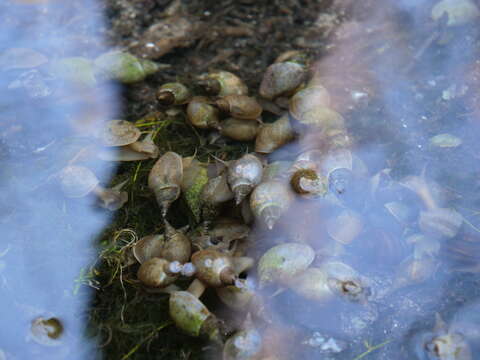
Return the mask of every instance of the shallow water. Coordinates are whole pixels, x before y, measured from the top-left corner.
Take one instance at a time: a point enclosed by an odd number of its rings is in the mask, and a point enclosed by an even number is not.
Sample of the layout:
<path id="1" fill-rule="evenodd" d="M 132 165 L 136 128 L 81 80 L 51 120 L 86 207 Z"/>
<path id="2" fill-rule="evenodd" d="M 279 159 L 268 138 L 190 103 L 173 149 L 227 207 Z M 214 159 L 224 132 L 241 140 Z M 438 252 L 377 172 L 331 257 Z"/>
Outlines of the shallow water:
<path id="1" fill-rule="evenodd" d="M 478 27 L 475 19 L 453 26 L 446 17 L 431 21 L 432 1 L 403 1 L 374 6 L 374 12 L 359 8 L 338 29 L 329 51 L 315 62 L 312 79 L 330 92 L 331 106 L 345 118 L 350 142 L 340 148 L 352 155 L 354 166 L 341 189 L 330 187 L 327 196 L 311 198 L 297 196 L 271 231 L 258 223 L 253 226 L 251 238 L 256 244 L 247 251 L 257 259 L 272 246 L 293 241 L 308 244 L 316 253 L 311 267 L 320 268 L 331 262 L 348 264 L 347 280 L 330 274 L 341 286 L 320 301 L 310 299 L 290 285 L 272 283 L 256 292 L 267 310 L 255 321 L 266 345 L 265 356 L 281 359 L 474 359 L 479 346 L 478 281 L 480 243 L 478 213 L 479 146 L 477 142 L 480 69 L 478 62 Z M 3 239 L 0 243 L 0 285 L 2 297 L 0 355 L 8 359 L 39 358 L 92 358 L 101 355 L 94 340 L 85 340 L 86 314 L 96 281 L 84 274 L 98 255 L 95 240 L 111 220 L 111 213 L 98 209 L 93 198 L 67 199 L 60 190 L 58 173 L 81 155 L 84 148 L 93 144 L 91 130 L 102 120 L 116 117 L 116 89 L 111 85 L 87 86 L 69 72 L 59 70 L 58 59 L 74 56 L 93 58 L 106 50 L 97 29 L 104 27 L 100 13 L 93 2 L 80 7 L 56 2 L 32 6 L 9 1 L 0 6 L 0 12 L 7 20 L 0 25 L 0 156 L 2 161 L 0 223 Z M 300 129 L 300 139 L 268 156 L 268 161 L 293 161 L 306 150 L 322 148 L 321 166 L 325 166 L 332 152 L 324 135 Z M 60 338 L 43 342 L 32 335 L 32 322 L 39 318 L 58 318 L 64 326 Z M 91 168 L 102 183 L 107 183 L 116 166 L 87 157 L 82 163 Z M 258 286 L 258 274 L 253 270 L 248 277 Z M 360 286 L 361 295 L 357 296 L 350 286 Z M 80 23 L 84 30 L 79 38 L 76 29 Z M 454 344 L 438 348 L 446 339 Z"/>

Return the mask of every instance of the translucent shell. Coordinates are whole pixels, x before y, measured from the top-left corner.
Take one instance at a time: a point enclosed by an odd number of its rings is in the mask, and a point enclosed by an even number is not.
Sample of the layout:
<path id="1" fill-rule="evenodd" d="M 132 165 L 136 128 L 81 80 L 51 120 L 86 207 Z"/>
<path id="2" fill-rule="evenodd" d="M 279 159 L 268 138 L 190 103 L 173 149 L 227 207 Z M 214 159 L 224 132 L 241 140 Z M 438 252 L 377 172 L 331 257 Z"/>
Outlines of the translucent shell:
<path id="1" fill-rule="evenodd" d="M 223 111 L 229 113 L 232 117 L 240 119 L 249 119 L 253 120 L 258 119 L 262 112 L 262 108 L 258 102 L 253 97 L 249 97 L 244 95 L 228 95 L 221 98 L 216 101 L 216 105 Z"/>
<path id="2" fill-rule="evenodd" d="M 255 186 L 259 184 L 262 178 L 263 166 L 260 160 L 255 155 L 247 154 L 231 163 L 228 168 L 228 182 L 234 194 L 236 203 L 237 205 L 252 191 Z"/>
<path id="3" fill-rule="evenodd" d="M 290 100 L 289 107 L 289 111 L 292 116 L 297 120 L 301 119 L 304 114 L 310 111 L 314 110 L 319 107 L 328 107 L 330 104 L 330 96 L 327 91 L 322 85 L 316 85 L 307 87 L 297 92 Z"/>
<path id="4" fill-rule="evenodd" d="M 66 196 L 72 198 L 77 198 L 84 197 L 95 189 L 99 183 L 99 181 L 93 172 L 89 169 L 83 166 L 76 166 L 72 165 L 64 168 L 61 172 L 59 176 L 61 189 Z"/>
<path id="5" fill-rule="evenodd" d="M 224 346 L 223 353 L 223 360 L 255 360 L 260 353 L 262 349 L 262 339 L 260 333 L 256 329 L 252 328 L 240 331 L 239 331 L 229 338 L 226 342 Z"/>
<path id="6" fill-rule="evenodd" d="M 233 118 L 229 118 L 220 123 L 220 132 L 222 135 L 238 141 L 250 141 L 254 140 L 257 135 L 260 126 L 258 122 L 249 120 L 237 119 Z"/>
<path id="7" fill-rule="evenodd" d="M 273 64 L 268 67 L 262 80 L 259 91 L 260 95 L 265 98 L 271 100 L 281 95 L 288 95 L 294 92 L 302 83 L 305 79 L 306 74 L 304 66 L 296 63 L 287 61 Z"/>
<path id="8" fill-rule="evenodd" d="M 463 223 L 463 216 L 454 209 L 446 208 L 435 208 L 425 211 L 421 211 L 418 221 L 419 226 L 423 233 L 439 238 L 452 238 L 456 236 L 460 229 Z"/>
<path id="9" fill-rule="evenodd" d="M 30 331 L 30 335 L 32 339 L 36 342 L 41 345 L 50 346 L 57 346 L 61 344 L 60 338 L 63 334 L 64 330 L 63 326 L 60 320 L 54 317 L 48 318 L 38 317 L 32 321 Z"/>
<path id="10" fill-rule="evenodd" d="M 289 207 L 293 199 L 292 193 L 287 185 L 275 180 L 269 180 L 271 181 L 264 182 L 255 187 L 250 197 L 250 206 L 255 217 L 263 223 L 270 229 L 272 229 L 277 220 L 284 214 Z"/>
<path id="11" fill-rule="evenodd" d="M 219 124 L 219 115 L 218 110 L 214 106 L 210 104 L 208 98 L 199 96 L 197 96 L 192 98 L 187 107 L 187 117 L 189 121 L 193 126 L 204 129 L 211 128 L 217 128 Z"/>
<path id="12" fill-rule="evenodd" d="M 197 252 L 192 255 L 191 261 L 197 270 L 196 273 L 196 277 L 209 286 L 216 287 L 232 284 L 236 278 L 236 274 L 235 274 L 232 260 L 229 256 L 214 250 L 202 250 Z"/>
<path id="13" fill-rule="evenodd" d="M 183 176 L 183 169 L 182 158 L 177 154 L 173 152 L 167 152 L 155 163 L 149 174 L 148 181 L 148 186 L 155 194 L 157 202 L 162 210 L 162 215 L 165 216 L 171 203 L 180 197 L 180 188 Z"/>
<path id="14" fill-rule="evenodd" d="M 289 120 L 288 115 L 284 115 L 279 119 L 272 123 L 268 123 L 262 124 L 259 130 L 256 138 L 255 147 L 255 151 L 259 153 L 266 154 L 271 153 L 285 144 L 289 142 L 293 139 L 295 135 Z"/>
<path id="15" fill-rule="evenodd" d="M 260 259 L 258 265 L 258 270 L 259 282 L 260 288 L 274 282 L 282 284 L 288 284 L 293 278 L 307 269 L 313 261 L 315 257 L 315 252 L 310 246 L 298 243 L 283 243 L 285 244 L 278 245 L 268 250 Z"/>
<path id="16" fill-rule="evenodd" d="M 177 82 L 169 83 L 164 84 L 158 89 L 157 94 L 157 98 L 161 104 L 166 105 L 176 105 L 185 104 L 190 99 L 191 95 L 190 91 L 186 86 L 182 84 Z"/>
<path id="17" fill-rule="evenodd" d="M 291 282 L 290 287 L 294 292 L 306 299 L 322 302 L 328 302 L 335 296 L 328 285 L 328 274 L 320 268 L 313 267 L 307 269 L 294 278 Z"/>
<path id="18" fill-rule="evenodd" d="M 254 293 L 248 286 L 243 278 L 236 281 L 238 281 L 241 286 L 230 285 L 223 287 L 216 288 L 216 292 L 221 301 L 230 308 L 237 310 L 241 310 L 246 308 L 252 300 Z"/>
<path id="19" fill-rule="evenodd" d="M 136 127 L 130 122 L 123 120 L 111 120 L 104 124 L 104 125 L 97 134 L 97 136 L 102 142 L 106 146 L 122 146 L 131 144 L 135 142 L 140 138 L 141 134 L 140 130 Z"/>
<path id="20" fill-rule="evenodd" d="M 170 262 L 164 259 L 160 258 L 151 258 L 142 264 L 137 272 L 137 276 L 140 281 L 146 285 L 152 287 L 162 288 L 167 286 L 173 283 L 178 277 L 174 275 L 174 271 L 170 271 L 170 266 Z M 180 272 L 179 268 L 176 272 Z"/>
<path id="21" fill-rule="evenodd" d="M 206 74 L 199 77 L 199 85 L 203 87 L 209 94 L 221 96 L 232 95 L 248 95 L 248 88 L 243 81 L 239 77 L 234 74 L 230 72 L 224 71 L 217 71 Z"/>
<path id="22" fill-rule="evenodd" d="M 149 60 L 138 58 L 128 53 L 116 51 L 112 51 L 104 54 L 95 59 L 94 63 L 99 72 L 108 78 L 114 79 L 124 83 L 132 83 L 140 81 L 159 70 L 158 64 Z"/>

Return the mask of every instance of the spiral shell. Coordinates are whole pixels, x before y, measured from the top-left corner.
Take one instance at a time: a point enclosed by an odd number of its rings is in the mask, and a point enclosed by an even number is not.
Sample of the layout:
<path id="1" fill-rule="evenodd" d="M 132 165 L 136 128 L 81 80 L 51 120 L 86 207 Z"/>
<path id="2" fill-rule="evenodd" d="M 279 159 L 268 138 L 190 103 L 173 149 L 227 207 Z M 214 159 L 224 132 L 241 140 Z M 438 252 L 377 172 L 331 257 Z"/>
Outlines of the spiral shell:
<path id="1" fill-rule="evenodd" d="M 292 62 L 287 61 L 287 62 L 274 63 L 267 68 L 261 83 L 259 91 L 260 95 L 265 98 L 271 100 L 279 96 L 283 95 L 287 96 L 295 91 L 302 83 L 305 79 L 306 75 L 305 69 L 302 65 Z"/>
<path id="2" fill-rule="evenodd" d="M 309 246 L 305 244 L 295 243 L 283 243 L 285 244 L 278 245 L 268 250 L 260 259 L 258 265 L 259 286 L 263 287 L 268 284 L 273 282 L 277 282 L 281 284 L 287 284 L 299 274 L 306 270 L 314 260 L 315 256 L 314 250 Z"/>
<path id="3" fill-rule="evenodd" d="M 148 186 L 155 194 L 157 202 L 161 208 L 163 217 L 165 216 L 171 203 L 175 201 L 180 195 L 180 188 L 183 176 L 183 169 L 182 158 L 177 154 L 173 152 L 167 152 L 155 163 L 149 174 L 148 181 Z"/>
<path id="4" fill-rule="evenodd" d="M 290 100 L 289 107 L 289 111 L 292 117 L 298 120 L 302 118 L 304 114 L 310 111 L 314 110 L 319 107 L 323 108 L 330 106 L 330 96 L 327 90 L 322 86 L 318 85 L 307 87 L 297 92 Z"/>
<path id="5" fill-rule="evenodd" d="M 200 76 L 198 84 L 204 88 L 209 94 L 223 97 L 229 95 L 248 95 L 248 88 L 243 81 L 239 77 L 234 74 L 230 72 L 224 71 L 217 71 L 206 74 Z"/>
<path id="6" fill-rule="evenodd" d="M 163 105 L 176 105 L 185 104 L 190 99 L 191 95 L 189 90 L 186 86 L 182 84 L 177 82 L 167 83 L 162 85 L 158 90 L 156 95 L 159 102 Z"/>
<path id="7" fill-rule="evenodd" d="M 134 125 L 130 122 L 123 120 L 112 120 L 105 123 L 100 129 L 96 136 L 102 141 L 103 145 L 108 146 L 122 146 L 131 144 L 135 142 L 140 138 L 141 134 L 140 130 Z"/>
<path id="8" fill-rule="evenodd" d="M 210 104 L 208 98 L 199 96 L 194 96 L 190 101 L 187 107 L 187 117 L 190 123 L 194 126 L 202 129 L 213 128 L 218 128 L 219 124 L 219 115 L 218 111 L 214 106 Z"/>
<path id="9" fill-rule="evenodd" d="M 240 141 L 250 141 L 254 140 L 257 135 L 259 128 L 259 123 L 255 121 L 238 119 L 232 118 L 228 118 L 219 124 L 221 134 L 235 140 Z"/>
<path id="10" fill-rule="evenodd" d="M 224 346 L 223 353 L 223 360 L 252 360 L 257 359 L 257 355 L 259 355 L 262 349 L 262 339 L 260 333 L 256 329 L 252 328 L 250 329 L 242 330 L 237 332 L 229 338 L 226 342 Z"/>
<path id="11" fill-rule="evenodd" d="M 268 154 L 274 151 L 290 141 L 294 138 L 295 134 L 292 127 L 291 127 L 289 119 L 286 114 L 279 119 L 272 123 L 267 123 L 262 125 L 259 130 L 256 138 L 255 147 L 256 152 L 264 154 Z"/>
<path id="12" fill-rule="evenodd" d="M 161 258 L 151 258 L 143 263 L 140 267 L 137 274 L 138 279 L 144 284 L 151 287 L 163 288 L 173 283 L 177 278 L 174 273 L 179 273 L 181 269 L 175 266 L 177 265 Z"/>
<path id="13" fill-rule="evenodd" d="M 252 191 L 255 186 L 259 184 L 262 178 L 263 166 L 260 160 L 254 155 L 250 154 L 246 154 L 229 165 L 228 170 L 228 182 L 234 194 L 236 203 L 237 205 Z"/>
<path id="14" fill-rule="evenodd" d="M 177 261 L 182 264 L 187 262 L 190 258 L 191 254 L 191 243 L 188 237 L 182 231 L 174 229 L 166 220 L 165 223 L 165 242 L 161 252 L 161 257 L 169 261 Z"/>
<path id="15" fill-rule="evenodd" d="M 196 271 L 196 277 L 206 284 L 213 287 L 219 287 L 225 285 L 233 284 L 234 280 L 236 279 L 236 275 L 234 271 L 232 259 L 229 256 L 214 250 L 204 250 L 198 251 L 192 255 L 191 261 L 197 270 Z"/>
<path id="16" fill-rule="evenodd" d="M 232 117 L 240 119 L 253 120 L 259 118 L 262 112 L 262 108 L 254 98 L 243 95 L 228 95 L 221 98 L 216 101 L 216 105 L 223 111 L 230 114 Z"/>
<path id="17" fill-rule="evenodd" d="M 270 180 L 260 184 L 255 188 L 250 197 L 250 206 L 255 217 L 266 225 L 271 230 L 277 221 L 289 207 L 293 199 L 292 193 L 286 185 L 276 180 Z"/>

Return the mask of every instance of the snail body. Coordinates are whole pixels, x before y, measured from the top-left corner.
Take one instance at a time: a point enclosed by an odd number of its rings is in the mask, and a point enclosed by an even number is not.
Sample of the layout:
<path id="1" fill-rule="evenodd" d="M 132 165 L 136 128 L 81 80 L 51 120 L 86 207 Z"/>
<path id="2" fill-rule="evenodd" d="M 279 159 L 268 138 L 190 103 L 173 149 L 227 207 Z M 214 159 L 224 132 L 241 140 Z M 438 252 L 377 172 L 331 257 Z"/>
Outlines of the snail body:
<path id="1" fill-rule="evenodd" d="M 259 184 L 262 178 L 263 166 L 260 160 L 254 155 L 250 154 L 246 154 L 239 159 L 234 161 L 228 168 L 228 182 L 234 194 L 236 203 L 237 205 L 252 191 L 255 186 Z"/>
<path id="2" fill-rule="evenodd" d="M 149 188 L 154 192 L 157 201 L 162 211 L 162 215 L 165 216 L 171 203 L 175 201 L 180 196 L 182 179 L 183 177 L 183 169 L 182 158 L 177 154 L 173 152 L 167 152 L 155 163 L 149 174 L 148 183 Z"/>

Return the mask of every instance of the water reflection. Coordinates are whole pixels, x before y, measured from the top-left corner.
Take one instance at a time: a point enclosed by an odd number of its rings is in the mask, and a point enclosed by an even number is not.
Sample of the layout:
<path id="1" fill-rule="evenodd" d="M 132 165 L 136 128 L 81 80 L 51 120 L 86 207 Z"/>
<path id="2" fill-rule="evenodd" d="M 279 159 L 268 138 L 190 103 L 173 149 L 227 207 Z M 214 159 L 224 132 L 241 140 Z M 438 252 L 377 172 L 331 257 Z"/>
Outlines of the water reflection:
<path id="1" fill-rule="evenodd" d="M 323 122 L 321 131 L 313 132 L 309 127 L 299 142 L 271 155 L 271 160 L 287 160 L 295 163 L 311 149 L 322 149 L 322 156 L 304 166 L 329 178 L 329 195 L 318 198 L 298 197 L 278 222 L 272 233 L 257 227 L 257 236 L 263 242 L 257 250 L 260 257 L 267 249 L 286 241 L 301 241 L 315 250 L 316 258 L 290 280 L 274 279 L 275 285 L 261 292 L 281 331 L 293 331 L 293 337 L 305 340 L 296 348 L 300 358 L 360 358 L 367 355 L 377 359 L 476 359 L 478 323 L 476 319 L 460 324 L 456 318 L 475 309 L 478 293 L 474 281 L 478 270 L 478 232 L 475 210 L 478 206 L 477 187 L 478 180 L 477 105 L 472 99 L 478 90 L 478 79 L 472 82 L 472 67 L 478 55 L 474 47 L 478 31 L 475 21 L 479 14 L 477 6 L 471 1 L 403 1 L 352 5 L 354 15 L 341 26 L 328 54 L 317 62 L 310 86 L 324 86 L 330 94 L 331 102 L 315 99 L 315 107 L 328 107 L 343 115 L 346 126 Z M 280 252 L 283 259 L 296 274 L 295 255 Z M 306 121 L 306 112 L 297 117 L 290 102 L 290 114 L 297 123 Z M 270 352 L 280 359 L 287 346 Z M 339 151 L 350 153 L 349 163 L 338 155 Z M 327 340 L 339 346 L 323 347 Z M 279 286 L 289 289 L 275 294 Z M 260 282 L 265 272 L 259 267 Z M 355 169 L 352 159 L 360 163 Z M 335 164 L 328 163 L 329 155 Z"/>
<path id="2" fill-rule="evenodd" d="M 66 198 L 61 188 L 58 175 L 68 164 L 79 163 L 89 167 L 102 182 L 108 181 L 112 168 L 90 157 L 81 158 L 84 149 L 92 145 L 92 139 L 86 136 L 103 120 L 111 118 L 115 110 L 114 89 L 107 85 L 94 87 L 84 81 L 89 62 L 85 60 L 82 66 L 68 68 L 65 59 L 76 57 L 92 58 L 105 51 L 99 32 L 103 25 L 98 5 L 93 1 L 70 2 L 46 1 L 9 1 L 0 3 L 2 18 L 0 37 L 0 86 L 1 196 L 0 223 L 2 238 L 0 245 L 0 276 L 2 329 L 0 333 L 0 352 L 7 359 L 45 358 L 52 359 L 63 358 L 82 359 L 95 357 L 95 341 L 87 341 L 84 336 L 86 323 L 85 312 L 92 294 L 84 284 L 88 284 L 87 267 L 96 256 L 94 239 L 109 220 L 111 213 L 98 208 L 94 195 L 76 199 Z"/>

